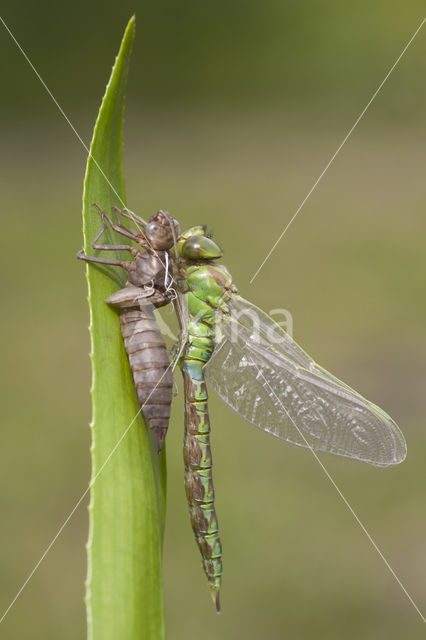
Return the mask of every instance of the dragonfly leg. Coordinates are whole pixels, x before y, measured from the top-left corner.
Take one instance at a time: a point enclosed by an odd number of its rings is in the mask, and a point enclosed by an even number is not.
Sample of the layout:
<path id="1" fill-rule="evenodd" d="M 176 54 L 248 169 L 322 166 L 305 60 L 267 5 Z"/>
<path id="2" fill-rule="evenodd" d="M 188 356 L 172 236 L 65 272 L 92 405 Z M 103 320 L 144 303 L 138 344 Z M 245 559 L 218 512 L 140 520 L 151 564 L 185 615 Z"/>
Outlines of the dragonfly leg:
<path id="1" fill-rule="evenodd" d="M 173 396 L 176 397 L 177 397 L 179 393 L 179 389 L 177 383 L 175 379 L 173 379 Z"/>
<path id="2" fill-rule="evenodd" d="M 129 270 L 131 262 L 129 261 L 124 261 L 107 259 L 90 256 L 85 254 L 82 248 L 77 254 L 77 258 L 85 261 L 115 266 L 119 266 L 125 269 L 125 270 Z"/>
<path id="3" fill-rule="evenodd" d="M 117 225 L 120 229 L 124 230 L 129 233 L 134 235 L 134 231 L 128 227 L 123 224 L 120 216 L 124 214 L 123 213 L 118 207 L 114 206 L 113 205 L 112 210 L 115 212 L 117 220 Z"/>
<path id="4" fill-rule="evenodd" d="M 102 221 L 105 227 L 102 232 L 104 232 L 106 228 L 106 221 L 113 230 L 127 237 L 133 241 L 137 242 L 139 238 L 132 231 L 128 229 L 123 230 L 120 226 L 115 225 L 108 215 L 102 209 L 97 203 L 93 203 L 93 206 L 97 208 L 101 215 Z M 114 211 L 116 209 L 119 211 L 117 207 L 113 207 Z"/>
<path id="5" fill-rule="evenodd" d="M 106 215 L 102 211 L 103 221 L 103 226 L 99 233 L 95 237 L 92 244 L 93 249 L 98 250 L 125 250 L 130 251 L 133 255 L 137 255 L 137 250 L 133 247 L 129 245 L 117 245 L 97 244 L 99 239 L 107 229 L 107 224 L 105 220 Z"/>
<path id="6" fill-rule="evenodd" d="M 144 219 L 136 214 L 132 211 L 126 207 L 121 211 L 121 214 L 134 222 L 136 220 L 141 223 L 141 224 L 146 225 L 147 223 Z"/>
<path id="7" fill-rule="evenodd" d="M 173 357 L 171 368 L 173 374 L 176 368 L 179 363 L 180 359 L 187 344 L 188 340 L 188 332 L 185 327 L 185 329 L 181 330 L 179 338 L 178 347 L 177 345 L 176 351 Z"/>
<path id="8" fill-rule="evenodd" d="M 82 249 L 77 254 L 77 258 L 90 262 L 112 265 L 113 266 L 119 266 L 127 270 L 128 270 L 130 263 L 129 261 L 124 261 L 107 259 L 86 255 Z M 131 251 L 133 255 L 136 250 L 129 245 L 104 245 L 97 242 L 107 228 L 107 224 L 104 219 L 103 227 L 93 240 L 92 247 L 96 250 L 126 250 Z"/>
<path id="9" fill-rule="evenodd" d="M 116 225 L 113 222 L 107 214 L 97 203 L 93 203 L 93 206 L 97 208 L 101 215 L 104 225 L 106 220 L 111 228 L 118 233 L 127 237 L 133 241 L 137 242 L 140 241 L 140 237 L 134 233 L 129 229 L 120 224 Z M 121 211 L 116 207 L 112 207 L 113 210 L 121 214 Z"/>
<path id="10" fill-rule="evenodd" d="M 172 269 L 170 284 L 167 287 L 168 265 L 168 260 L 167 264 L 165 282 L 166 290 L 171 290 L 176 293 L 175 306 L 180 328 L 180 339 L 179 337 L 180 344 L 172 364 L 172 371 L 173 373 L 179 361 L 188 342 L 188 336 L 187 321 L 185 311 L 185 304 L 184 299 L 179 290 L 178 280 L 176 279 Z M 179 255 L 178 251 L 176 234 L 173 222 L 169 219 L 169 223 L 173 238 L 175 256 L 177 260 Z M 173 282 L 177 284 L 177 289 L 173 289 L 171 286 Z"/>
<path id="11" fill-rule="evenodd" d="M 130 220 L 137 226 L 142 225 L 144 228 L 148 223 L 142 218 L 126 207 L 121 210 L 117 207 L 114 206 L 113 209 L 116 213 L 117 217 L 122 216 Z M 119 224 L 124 228 L 124 225 L 121 225 L 121 221 Z"/>
<path id="12" fill-rule="evenodd" d="M 116 214 L 118 220 L 118 224 L 114 224 L 113 222 L 105 212 L 102 212 L 102 217 L 107 220 L 111 228 L 116 232 L 138 243 L 140 243 L 141 238 L 140 234 L 135 234 L 132 230 L 125 226 L 121 224 L 119 216 L 124 215 L 122 211 L 116 207 L 112 207 Z M 139 231 L 143 234 L 143 229 L 139 227 Z M 129 215 L 125 217 L 130 217 Z"/>

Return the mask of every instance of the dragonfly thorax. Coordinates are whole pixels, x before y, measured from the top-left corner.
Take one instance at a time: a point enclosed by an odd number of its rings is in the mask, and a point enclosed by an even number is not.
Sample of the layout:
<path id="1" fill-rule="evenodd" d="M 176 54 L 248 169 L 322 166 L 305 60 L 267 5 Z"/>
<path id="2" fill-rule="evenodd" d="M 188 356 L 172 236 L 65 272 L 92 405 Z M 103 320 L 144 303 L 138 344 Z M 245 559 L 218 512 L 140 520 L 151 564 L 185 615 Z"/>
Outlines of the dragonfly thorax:
<path id="1" fill-rule="evenodd" d="M 134 286 L 142 288 L 149 285 L 153 285 L 160 288 L 164 286 L 164 272 L 165 252 L 161 251 L 157 251 L 155 254 L 151 253 L 139 253 L 135 258 L 128 266 L 128 282 Z"/>

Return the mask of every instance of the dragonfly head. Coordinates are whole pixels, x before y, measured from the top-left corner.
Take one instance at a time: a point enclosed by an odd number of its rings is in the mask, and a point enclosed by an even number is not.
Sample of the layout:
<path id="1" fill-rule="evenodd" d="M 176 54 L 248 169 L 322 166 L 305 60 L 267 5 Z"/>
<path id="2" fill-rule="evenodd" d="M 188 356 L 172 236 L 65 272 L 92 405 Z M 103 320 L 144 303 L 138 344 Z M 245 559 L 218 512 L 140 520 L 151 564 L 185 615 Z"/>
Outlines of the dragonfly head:
<path id="1" fill-rule="evenodd" d="M 205 226 L 196 226 L 191 228 L 181 235 L 178 241 L 178 247 L 179 255 L 185 259 L 192 260 L 214 260 L 222 257 L 222 251 L 220 248 L 207 234 Z"/>
<path id="2" fill-rule="evenodd" d="M 178 222 L 166 211 L 160 210 L 150 218 L 148 223 L 144 229 L 144 233 L 151 247 L 156 250 L 167 250 L 172 248 L 174 243 L 175 238 L 179 237 L 180 229 Z"/>

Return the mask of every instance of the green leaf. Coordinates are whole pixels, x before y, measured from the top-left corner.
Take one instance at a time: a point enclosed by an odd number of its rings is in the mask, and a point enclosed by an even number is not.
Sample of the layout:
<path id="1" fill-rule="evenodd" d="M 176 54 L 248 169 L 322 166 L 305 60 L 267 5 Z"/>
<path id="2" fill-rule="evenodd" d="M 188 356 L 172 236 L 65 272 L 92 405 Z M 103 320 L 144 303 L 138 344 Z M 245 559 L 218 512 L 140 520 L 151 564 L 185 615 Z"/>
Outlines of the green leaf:
<path id="1" fill-rule="evenodd" d="M 164 638 L 164 619 L 162 585 L 162 542 L 165 500 L 165 453 L 158 457 L 152 437 L 148 432 L 142 419 L 125 350 L 121 336 L 118 312 L 107 305 L 105 299 L 124 284 L 124 271 L 118 267 L 104 267 L 92 264 L 86 266 L 89 293 L 93 407 L 91 456 L 92 460 L 91 496 L 89 508 L 88 573 L 86 589 L 89 640 L 153 640 Z M 84 252 L 93 255 L 92 242 L 102 226 L 100 215 L 92 203 L 97 203 L 108 213 L 112 205 L 123 206 L 125 201 L 122 148 L 122 129 L 126 79 L 135 29 L 134 16 L 128 23 L 101 106 L 95 127 L 85 175 L 83 199 Z M 115 242 L 112 235 L 107 233 L 102 236 L 103 243 Z M 110 251 L 107 256 L 116 259 L 122 257 Z"/>

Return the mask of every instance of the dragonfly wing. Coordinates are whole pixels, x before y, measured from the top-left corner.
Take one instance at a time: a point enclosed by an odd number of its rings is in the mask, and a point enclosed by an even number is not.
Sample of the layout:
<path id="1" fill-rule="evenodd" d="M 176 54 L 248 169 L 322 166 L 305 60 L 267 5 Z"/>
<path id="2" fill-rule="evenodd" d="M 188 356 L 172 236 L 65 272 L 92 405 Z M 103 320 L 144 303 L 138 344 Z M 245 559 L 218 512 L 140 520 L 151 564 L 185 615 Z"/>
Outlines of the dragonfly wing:
<path id="1" fill-rule="evenodd" d="M 222 315 L 219 322 L 221 339 L 206 367 L 207 380 L 224 402 L 251 424 L 289 443 L 352 458 L 363 462 L 382 467 L 402 462 L 406 455 L 406 445 L 403 435 L 389 415 L 318 365 L 265 313 L 237 295 L 230 304 L 230 313 Z"/>

